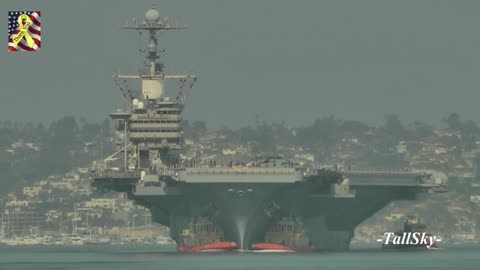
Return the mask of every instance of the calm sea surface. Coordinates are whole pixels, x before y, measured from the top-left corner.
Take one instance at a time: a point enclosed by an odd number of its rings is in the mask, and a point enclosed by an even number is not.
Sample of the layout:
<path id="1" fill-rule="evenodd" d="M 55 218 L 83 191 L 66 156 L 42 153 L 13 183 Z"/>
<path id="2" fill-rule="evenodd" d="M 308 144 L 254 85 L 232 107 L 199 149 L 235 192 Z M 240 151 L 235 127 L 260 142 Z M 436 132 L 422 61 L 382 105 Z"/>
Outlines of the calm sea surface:
<path id="1" fill-rule="evenodd" d="M 284 253 L 271 254 L 246 252 L 228 253 L 176 254 L 173 248 L 165 248 L 142 246 L 95 246 L 73 247 L 9 247 L 1 246 L 0 251 L 0 270 L 34 269 L 39 270 L 71 269 L 92 270 L 100 269 L 133 270 L 193 269 L 198 270 L 206 269 L 210 270 L 231 269 L 290 269 L 294 270 L 313 269 L 353 269 L 357 270 L 384 269 L 390 270 L 403 269 L 431 269 L 435 270 L 444 269 L 471 269 L 480 270 L 480 246 L 449 247 L 432 251 L 382 251 L 378 249 L 354 249 L 350 252 L 334 253 L 318 253 L 306 254 Z"/>

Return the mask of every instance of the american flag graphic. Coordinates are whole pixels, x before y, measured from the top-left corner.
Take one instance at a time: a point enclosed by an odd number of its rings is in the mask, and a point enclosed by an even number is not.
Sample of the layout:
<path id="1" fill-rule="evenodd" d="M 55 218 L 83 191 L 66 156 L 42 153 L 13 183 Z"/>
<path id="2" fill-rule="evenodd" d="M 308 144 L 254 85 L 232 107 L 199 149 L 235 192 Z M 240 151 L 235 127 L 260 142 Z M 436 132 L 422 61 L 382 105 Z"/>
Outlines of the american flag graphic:
<path id="1" fill-rule="evenodd" d="M 8 50 L 12 52 L 17 51 L 38 51 L 41 46 L 41 21 L 40 17 L 41 15 L 40 11 L 8 11 L 9 24 L 8 25 L 9 29 L 9 33 Z"/>

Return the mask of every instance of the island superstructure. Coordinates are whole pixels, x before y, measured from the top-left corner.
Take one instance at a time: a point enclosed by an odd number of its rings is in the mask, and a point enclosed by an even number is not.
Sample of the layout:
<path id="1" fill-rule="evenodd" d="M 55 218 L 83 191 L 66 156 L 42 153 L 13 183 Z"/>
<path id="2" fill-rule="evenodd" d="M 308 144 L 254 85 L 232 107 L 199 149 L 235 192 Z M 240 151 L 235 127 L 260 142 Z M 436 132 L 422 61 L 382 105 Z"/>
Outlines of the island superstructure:
<path id="1" fill-rule="evenodd" d="M 141 90 L 124 93 L 127 103 L 126 109 L 109 114 L 116 123 L 122 144 L 116 152 L 92 169 L 92 185 L 99 190 L 113 190 L 127 193 L 130 199 L 150 210 L 154 221 L 169 227 L 171 236 L 177 242 L 178 250 L 184 252 L 211 249 L 276 249 L 300 251 L 307 250 L 324 250 L 335 251 L 348 249 L 355 227 L 367 218 L 393 200 L 414 200 L 417 194 L 433 190 L 443 184 L 428 172 L 373 172 L 332 170 L 303 167 L 286 158 L 278 157 L 266 157 L 249 163 L 227 164 L 212 162 L 205 166 L 196 163 L 195 159 L 181 158 L 184 145 L 182 126 L 183 93 L 179 93 L 175 99 L 168 96 L 165 82 L 170 79 L 179 80 L 182 84 L 195 81 L 196 77 L 190 74 L 172 75 L 166 73 L 164 65 L 159 62 L 159 53 L 163 51 L 158 48 L 157 32 L 180 29 L 185 27 L 170 24 L 169 20 L 161 17 L 156 8 L 146 11 L 144 23 L 138 24 L 129 24 L 125 28 L 147 33 L 146 64 L 138 75 L 114 75 L 114 80 L 137 80 Z M 122 166 L 114 167 L 109 164 L 122 159 Z"/>

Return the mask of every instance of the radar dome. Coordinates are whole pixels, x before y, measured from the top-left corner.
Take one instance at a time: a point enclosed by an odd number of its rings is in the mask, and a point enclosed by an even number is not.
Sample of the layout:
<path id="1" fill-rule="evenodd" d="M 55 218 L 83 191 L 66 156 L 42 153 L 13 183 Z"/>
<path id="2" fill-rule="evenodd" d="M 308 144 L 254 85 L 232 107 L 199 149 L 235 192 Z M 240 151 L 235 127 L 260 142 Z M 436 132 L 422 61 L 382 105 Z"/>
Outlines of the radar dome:
<path id="1" fill-rule="evenodd" d="M 138 109 L 143 109 L 144 107 L 144 103 L 143 102 L 139 102 L 138 105 Z"/>
<path id="2" fill-rule="evenodd" d="M 138 99 L 134 99 L 133 101 L 133 105 L 136 106 L 138 105 L 139 101 Z"/>
<path id="3" fill-rule="evenodd" d="M 159 21 L 160 19 L 160 15 L 158 11 L 155 9 L 153 8 L 149 10 L 145 13 L 145 18 L 147 22 L 151 23 L 155 23 Z"/>

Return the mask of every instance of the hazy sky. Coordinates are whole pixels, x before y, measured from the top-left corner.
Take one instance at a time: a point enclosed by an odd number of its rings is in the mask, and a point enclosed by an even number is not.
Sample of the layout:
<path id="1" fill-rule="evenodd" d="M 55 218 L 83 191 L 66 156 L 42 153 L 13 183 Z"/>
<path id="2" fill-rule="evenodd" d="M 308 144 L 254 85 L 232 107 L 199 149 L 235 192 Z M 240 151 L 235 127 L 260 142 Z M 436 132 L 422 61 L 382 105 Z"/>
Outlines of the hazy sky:
<path id="1" fill-rule="evenodd" d="M 206 120 L 209 126 L 218 127 L 225 125 L 235 127 L 254 123 L 256 113 L 265 121 L 284 121 L 293 126 L 311 123 L 315 118 L 332 114 L 341 119 L 353 119 L 375 124 L 382 123 L 386 113 L 398 113 L 403 121 L 421 120 L 436 123 L 450 112 L 459 112 L 464 119 L 480 120 L 480 75 L 480 1 L 292 1 L 263 0 L 235 1 L 212 0 L 170 1 L 79 1 L 51 0 L 33 1 L 1 0 L 0 27 L 4 27 L 4 39 L 0 43 L 0 78 L 1 82 L 0 119 L 49 121 L 68 114 L 99 121 L 122 104 L 121 95 L 110 76 L 116 71 L 133 72 L 143 61 L 139 49 L 139 38 L 137 32 L 119 29 L 125 20 L 132 17 L 142 20 L 146 10 L 154 3 L 162 16 L 173 17 L 189 26 L 187 30 L 162 34 L 158 43 L 167 50 L 163 59 L 169 72 L 189 71 L 199 75 L 197 86 L 187 100 L 184 118 L 190 120 Z M 42 14 L 42 47 L 40 53 L 7 52 L 7 12 L 15 10 L 40 10 Z M 170 83 L 169 92 L 174 98 L 178 90 L 176 83 Z"/>

